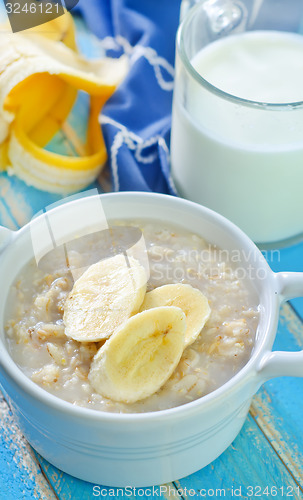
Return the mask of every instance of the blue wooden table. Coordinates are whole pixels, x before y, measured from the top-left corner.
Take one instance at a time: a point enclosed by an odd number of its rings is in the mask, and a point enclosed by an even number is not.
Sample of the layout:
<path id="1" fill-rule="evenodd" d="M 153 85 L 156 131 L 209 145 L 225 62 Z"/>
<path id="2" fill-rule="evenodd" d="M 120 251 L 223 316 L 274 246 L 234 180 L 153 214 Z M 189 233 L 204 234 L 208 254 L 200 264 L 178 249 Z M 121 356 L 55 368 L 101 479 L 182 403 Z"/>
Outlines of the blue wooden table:
<path id="1" fill-rule="evenodd" d="M 214 462 L 199 472 L 171 484 L 159 486 L 153 490 L 147 489 L 123 491 L 83 482 L 63 473 L 48 463 L 31 448 L 23 437 L 4 398 L 0 398 L 1 431 L 0 436 L 0 500 L 39 499 L 82 500 L 111 497 L 144 498 L 219 498 L 286 498 L 303 499 L 303 379 L 287 377 L 273 380 L 265 384 L 255 396 L 247 419 L 241 432 L 229 448 Z M 15 177 L 8 177 L 5 172 L 0 174 L 0 224 L 15 230 L 30 220 L 35 213 L 61 198 L 29 187 Z M 297 299 L 282 306 L 278 331 L 274 348 L 278 350 L 303 350 L 303 299 Z M 303 271 L 303 242 L 278 251 L 273 248 L 266 251 L 268 261 L 274 271 Z M 70 118 L 70 123 L 80 136 L 85 128 L 79 117 L 85 115 L 85 100 L 80 98 Z M 78 24 L 80 46 L 87 52 L 94 52 L 96 46 L 81 24 Z M 71 139 L 65 131 L 57 135 L 50 148 L 57 150 L 69 148 Z M 107 179 L 103 176 L 101 184 L 107 187 Z M 93 186 L 101 190 L 100 183 Z"/>

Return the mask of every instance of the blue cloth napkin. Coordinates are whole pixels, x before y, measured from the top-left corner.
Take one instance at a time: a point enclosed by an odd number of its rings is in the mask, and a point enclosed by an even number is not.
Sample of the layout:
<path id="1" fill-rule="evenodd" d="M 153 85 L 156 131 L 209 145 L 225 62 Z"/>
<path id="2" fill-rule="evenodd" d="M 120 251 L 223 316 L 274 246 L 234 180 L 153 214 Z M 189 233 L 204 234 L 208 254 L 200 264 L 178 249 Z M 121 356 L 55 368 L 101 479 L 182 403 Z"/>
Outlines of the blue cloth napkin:
<path id="1" fill-rule="evenodd" d="M 103 109 L 102 116 L 102 127 L 109 154 L 109 161 L 111 172 L 113 189 L 117 191 L 133 190 L 152 191 L 175 194 L 174 186 L 169 173 L 169 138 L 174 70 L 175 39 L 179 18 L 180 0 L 80 0 L 77 10 L 82 14 L 90 30 L 100 38 L 108 56 L 118 56 L 126 52 L 130 59 L 130 70 L 125 80 Z"/>

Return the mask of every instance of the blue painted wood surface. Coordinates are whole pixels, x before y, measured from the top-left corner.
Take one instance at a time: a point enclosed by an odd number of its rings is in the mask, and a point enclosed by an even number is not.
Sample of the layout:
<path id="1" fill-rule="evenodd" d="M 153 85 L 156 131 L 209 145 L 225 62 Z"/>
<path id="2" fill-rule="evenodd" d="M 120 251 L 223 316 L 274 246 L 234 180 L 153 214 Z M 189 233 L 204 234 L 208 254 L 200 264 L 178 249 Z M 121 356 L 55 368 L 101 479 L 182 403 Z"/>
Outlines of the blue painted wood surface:
<path id="1" fill-rule="evenodd" d="M 159 486 L 153 492 L 149 489 L 133 492 L 127 498 L 177 498 L 180 494 L 184 499 L 193 497 L 193 492 L 202 498 L 288 498 L 303 499 L 303 379 L 287 377 L 273 380 L 265 384 L 255 396 L 249 415 L 242 430 L 231 446 L 214 462 L 202 470 L 173 484 Z M 63 473 L 48 463 L 28 445 L 17 427 L 5 399 L 0 398 L 0 415 L 1 421 L 0 444 L 0 500 L 34 499 L 86 500 L 95 498 L 92 484 L 84 482 Z M 62 197 L 40 191 L 26 185 L 18 179 L 2 173 L 0 177 L 0 224 L 15 229 L 26 223 L 34 214 Z M 276 341 L 274 348 L 280 350 L 297 350 L 303 348 L 303 299 L 297 299 L 282 307 Z M 266 253 L 270 266 L 276 271 L 303 271 L 303 242 L 281 250 Z M 79 122 L 79 117 L 85 115 L 85 100 L 80 99 L 70 118 L 70 123 L 76 128 L 79 135 L 83 134 L 85 118 Z M 96 55 L 97 45 L 79 23 L 80 45 L 89 55 Z M 59 134 L 48 148 L 57 150 L 66 145 L 67 138 L 63 134 Z M 126 497 L 120 489 L 102 488 L 102 497 Z M 99 183 L 93 185 L 101 191 Z"/>

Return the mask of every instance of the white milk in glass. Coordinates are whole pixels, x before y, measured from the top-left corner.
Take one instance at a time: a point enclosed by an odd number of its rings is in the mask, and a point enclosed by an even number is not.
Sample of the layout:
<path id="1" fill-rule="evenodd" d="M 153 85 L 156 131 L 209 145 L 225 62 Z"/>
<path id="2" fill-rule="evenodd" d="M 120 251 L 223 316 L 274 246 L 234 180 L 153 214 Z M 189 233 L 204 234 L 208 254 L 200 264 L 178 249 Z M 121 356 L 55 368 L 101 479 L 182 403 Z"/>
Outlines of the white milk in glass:
<path id="1" fill-rule="evenodd" d="M 191 62 L 197 72 L 217 89 L 239 98 L 274 105 L 248 105 L 210 89 L 190 76 L 183 84 L 177 81 L 174 97 L 171 146 L 172 174 L 181 195 L 205 205 L 223 214 L 241 227 L 253 239 L 258 242 L 278 241 L 303 233 L 303 105 L 295 104 L 303 100 L 303 37 L 292 33 L 272 31 L 252 31 L 223 38 L 208 45 L 197 54 Z"/>

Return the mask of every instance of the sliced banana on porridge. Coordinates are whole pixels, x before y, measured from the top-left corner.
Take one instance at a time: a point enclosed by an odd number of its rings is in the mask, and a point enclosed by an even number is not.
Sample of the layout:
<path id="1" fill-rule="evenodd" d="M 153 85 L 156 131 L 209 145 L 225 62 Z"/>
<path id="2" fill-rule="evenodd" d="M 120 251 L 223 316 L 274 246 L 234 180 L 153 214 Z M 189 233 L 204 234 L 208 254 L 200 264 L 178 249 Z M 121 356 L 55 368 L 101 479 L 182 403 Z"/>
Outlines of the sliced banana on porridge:
<path id="1" fill-rule="evenodd" d="M 186 318 L 184 312 L 179 307 L 158 307 L 137 314 L 128 320 L 101 348 L 94 357 L 89 374 L 89 379 L 94 389 L 101 395 L 116 401 L 131 403 L 144 399 L 157 391 L 169 378 L 178 364 L 183 353 L 186 324 Z"/>
<path id="2" fill-rule="evenodd" d="M 191 285 L 177 283 L 179 284 L 170 284 L 159 287 L 147 293 L 141 307 L 140 311 L 142 311 L 161 306 L 173 306 L 181 308 L 184 312 L 186 316 L 187 329 L 185 335 L 185 347 L 193 343 L 196 339 L 210 316 L 211 310 L 207 299 L 200 290 L 192 287 Z"/>
<path id="3" fill-rule="evenodd" d="M 143 266 L 135 259 L 130 256 L 127 260 L 124 255 L 120 254 L 98 262 L 90 266 L 75 283 L 64 305 L 64 314 L 65 334 L 72 339 L 82 342 L 98 341 L 109 338 L 117 328 L 121 326 L 130 316 L 138 312 L 144 298 L 146 290 L 146 274 Z"/>

